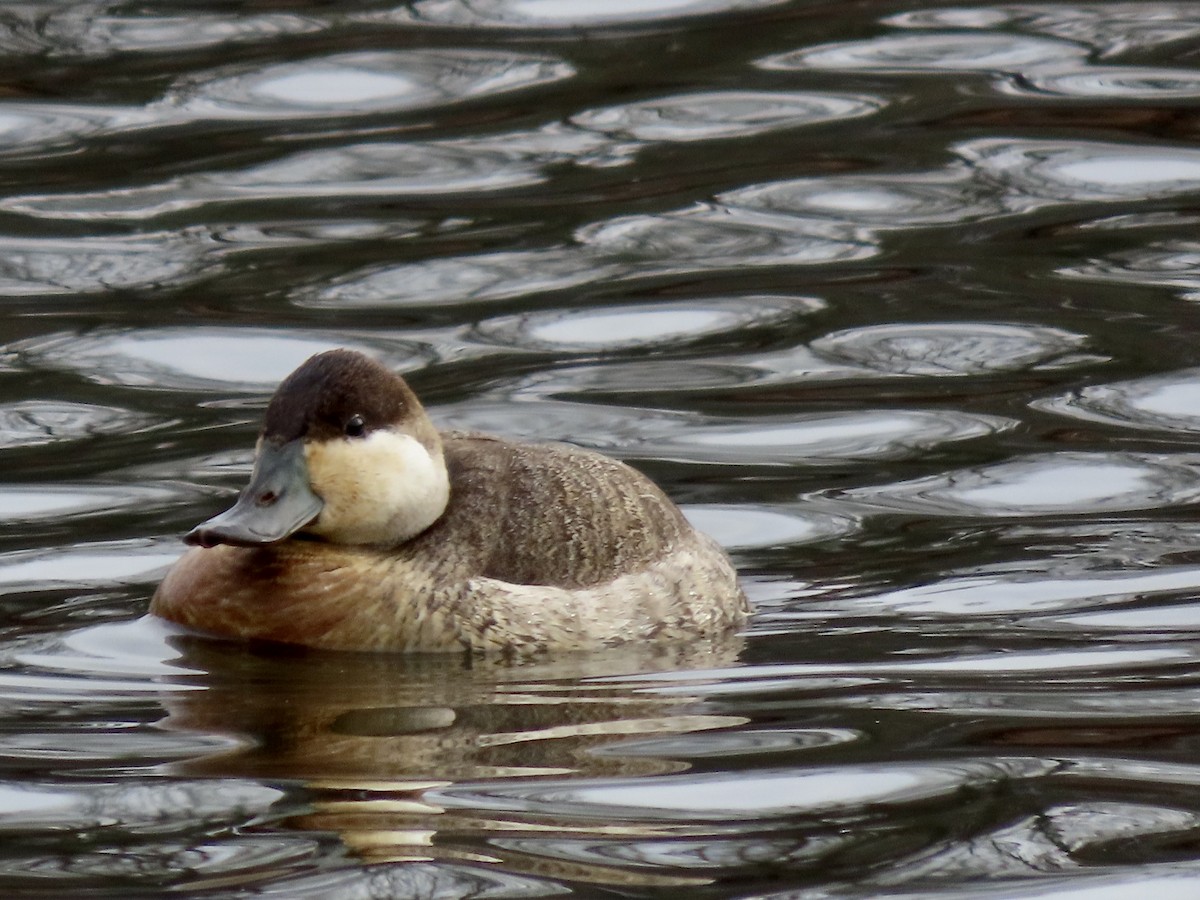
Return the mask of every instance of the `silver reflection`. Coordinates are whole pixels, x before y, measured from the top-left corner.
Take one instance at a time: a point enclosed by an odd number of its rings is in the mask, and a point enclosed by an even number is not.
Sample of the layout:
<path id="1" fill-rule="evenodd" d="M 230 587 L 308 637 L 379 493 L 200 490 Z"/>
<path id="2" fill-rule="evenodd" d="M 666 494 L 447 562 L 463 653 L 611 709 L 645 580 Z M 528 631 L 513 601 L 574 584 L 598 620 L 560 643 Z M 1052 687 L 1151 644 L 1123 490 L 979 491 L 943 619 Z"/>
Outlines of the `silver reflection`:
<path id="1" fill-rule="evenodd" d="M 1020 566 L 1014 563 L 986 568 L 983 572 L 931 580 L 926 583 L 849 599 L 794 605 L 797 615 L 817 607 L 827 614 L 842 617 L 894 616 L 942 619 L 965 629 L 971 619 L 1020 616 L 1026 628 L 1041 628 L 1071 618 L 1063 614 L 1081 610 L 1116 607 L 1138 598 L 1168 595 L 1200 586 L 1200 569 L 1193 567 L 1164 567 L 1145 572 L 1098 568 L 1088 569 L 1075 565 L 1037 562 Z"/>
<path id="2" fill-rule="evenodd" d="M 290 14 L 230 16 L 193 13 L 183 16 L 119 15 L 112 12 L 116 7 L 110 4 L 80 6 L 44 3 L 22 3 L 6 11 L 5 34 L 0 37 L 0 46 L 14 55 L 25 54 L 55 58 L 103 58 L 122 53 L 159 53 L 243 43 L 253 43 L 278 37 L 318 32 L 328 27 L 328 23 L 314 17 Z"/>
<path id="3" fill-rule="evenodd" d="M 751 185 L 723 193 L 718 199 L 729 206 L 797 216 L 820 217 L 842 222 L 851 222 L 872 230 L 909 228 L 972 222 L 1004 214 L 1005 206 L 994 185 L 976 183 L 969 168 L 961 164 L 953 164 L 939 171 L 870 176 L 856 175 L 790 180 Z"/>
<path id="4" fill-rule="evenodd" d="M 1200 299 L 1200 243 L 1183 238 L 1158 242 L 1116 253 L 1110 256 L 1060 268 L 1056 273 L 1065 277 L 1118 284 L 1153 285 L 1176 288 L 1185 299 L 1193 300 Z M 1189 223 L 1181 222 L 1180 227 L 1187 227 Z"/>
<path id="5" fill-rule="evenodd" d="M 765 58 L 756 63 L 762 68 L 777 70 L 798 70 L 805 69 L 891 73 L 1007 72 L 1019 73 L 1046 64 L 1059 66 L 1072 59 L 1083 61 L 1087 55 L 1087 48 L 1065 41 L 994 32 L 980 33 L 947 32 L 888 35 L 868 40 L 817 46 Z"/>
<path id="6" fill-rule="evenodd" d="M 142 513 L 188 499 L 192 493 L 185 486 L 141 484 L 106 484 L 76 483 L 69 485 L 53 483 L 0 485 L 0 524 L 40 522 L 52 521 L 57 524 L 88 516 L 109 514 L 135 507 Z"/>
<path id="7" fill-rule="evenodd" d="M 688 759 L 719 759 L 749 755 L 802 752 L 857 742 L 867 738 L 863 733 L 851 729 L 837 728 L 821 728 L 799 729 L 794 728 L 760 729 L 746 727 L 736 731 L 696 732 L 665 737 L 616 742 L 597 748 L 594 752 L 600 755 L 620 756 L 629 755 L 661 756 Z"/>
<path id="8" fill-rule="evenodd" d="M 200 822 L 215 827 L 240 823 L 250 810 L 262 812 L 283 795 L 279 790 L 247 780 L 230 779 L 178 780 L 147 780 L 139 784 L 123 782 L 117 784 L 77 779 L 68 785 L 47 786 L 25 783 L 0 783 L 0 815 L 7 817 L 19 812 L 22 828 L 30 831 L 61 830 L 81 831 L 112 826 L 116 822 L 131 833 L 153 829 L 161 833 L 179 832 L 190 833 Z"/>
<path id="9" fill-rule="evenodd" d="M 810 265 L 866 260 L 879 252 L 874 239 L 856 229 L 827 222 L 768 215 L 716 205 L 699 205 L 655 215 L 626 216 L 594 223 L 577 230 L 572 245 L 431 259 L 395 266 L 371 268 L 296 296 L 301 306 L 366 308 L 400 305 L 432 305 L 509 299 L 601 282 L 607 283 L 755 267 Z"/>
<path id="10" fill-rule="evenodd" d="M 748 328 L 778 326 L 795 316 L 813 310 L 800 298 L 738 297 L 615 306 L 603 308 L 563 309 L 550 312 L 535 312 L 486 320 L 472 330 L 472 336 L 490 343 L 541 350 L 593 352 L 666 345 L 677 345 L 721 335 L 731 335 Z"/>
<path id="11" fill-rule="evenodd" d="M 35 447 L 103 435 L 120 435 L 138 433 L 161 423 L 153 418 L 116 407 L 58 401 L 32 400 L 0 405 L 0 449 Z"/>
<path id="12" fill-rule="evenodd" d="M 126 107 L 111 105 L 87 105 L 62 103 L 0 100 L 0 155 L 19 157 L 74 152 L 86 141 L 107 137 L 157 124 L 155 114 L 141 107 Z"/>
<path id="13" fill-rule="evenodd" d="M 348 53 L 308 58 L 298 63 L 283 63 L 265 67 L 215 71 L 179 80 L 156 106 L 167 117 L 234 119 L 295 118 L 334 116 L 428 108 L 555 82 L 573 76 L 573 68 L 553 57 L 498 51 L 459 49 Z"/>
<path id="14" fill-rule="evenodd" d="M 60 296 L 84 293 L 104 293 L 119 290 L 186 285 L 216 274 L 224 267 L 206 229 L 189 229 L 179 232 L 151 232 L 128 237 L 33 238 L 10 236 L 0 237 L 0 293 L 10 296 Z"/>
<path id="15" fill-rule="evenodd" d="M 51 334 L 11 345 L 7 348 L 28 368 L 76 371 L 89 380 L 109 385 L 122 385 L 156 390 L 223 391 L 270 393 L 280 380 L 314 354 L 337 347 L 356 348 L 386 362 L 389 366 L 406 370 L 425 361 L 427 350 L 414 343 L 385 341 L 361 334 L 188 326 L 173 328 Z"/>
<path id="16" fill-rule="evenodd" d="M 1091 385 L 1066 395 L 1034 402 L 1036 408 L 1081 419 L 1134 428 L 1158 429 L 1187 433 L 1200 433 L 1200 370 L 1191 369 L 1177 372 L 1109 384 Z"/>
<path id="17" fill-rule="evenodd" d="M 1057 515 L 1077 515 L 1160 508 L 1200 501 L 1200 470 L 1191 458 L 1164 454 L 1063 452 L 1025 456 L 1011 461 L 883 486 L 851 489 L 838 495 L 845 500 L 878 511 L 903 511 L 912 513 L 993 518 Z"/>
<path id="18" fill-rule="evenodd" d="M 572 116 L 570 121 L 575 125 L 621 139 L 654 142 L 683 142 L 748 136 L 808 125 L 859 117 L 876 112 L 886 104 L 880 99 L 847 95 L 807 93 L 728 91 L 723 92 L 693 93 L 586 111 Z"/>
<path id="19" fill-rule="evenodd" d="M 518 144 L 478 146 L 471 140 L 455 141 L 397 143 L 393 142 L 359 143 L 336 148 L 305 151 L 241 170 L 198 173 L 143 186 L 90 192 L 23 195 L 0 201 L 0 209 L 33 216 L 57 219 L 136 221 L 224 202 L 252 200 L 285 200 L 300 197 L 432 196 L 473 191 L 496 191 L 543 182 L 542 161 Z"/>
<path id="20" fill-rule="evenodd" d="M 184 888 L 200 878 L 222 879 L 269 869 L 275 871 L 291 868 L 303 869 L 317 851 L 318 841 L 293 834 L 254 836 L 238 834 L 232 829 L 200 839 L 184 834 L 188 828 L 184 823 L 168 819 L 160 826 L 152 826 L 155 836 L 140 834 L 135 846 L 124 848 L 120 853 L 62 854 L 13 854 L 0 861 L 0 876 L 15 884 L 34 879 L 41 885 L 53 885 L 52 890 L 65 892 L 84 891 L 98 879 L 123 880 L 134 878 L 154 879 L 167 892 L 174 886 Z M 197 824 L 211 824 L 211 819 L 199 817 Z M 104 827 L 112 831 L 119 826 L 106 821 Z M 220 792 L 223 786 L 217 782 L 215 790 Z"/>
<path id="21" fill-rule="evenodd" d="M 665 459 L 711 465 L 824 465 L 851 460 L 903 458 L 935 446 L 994 434 L 1013 425 L 1009 419 L 947 410 L 889 410 L 751 418 L 707 417 L 669 411 L 549 400 L 524 401 L 515 419 L 512 399 L 493 401 L 477 399 L 439 410 L 439 419 L 455 428 L 509 433 L 516 427 L 525 438 L 568 440 L 624 457 Z"/>
<path id="22" fill-rule="evenodd" d="M 903 410 L 891 409 L 802 415 L 785 419 L 762 419 L 728 423 L 717 422 L 693 426 L 674 440 L 654 443 L 654 455 L 660 458 L 726 464 L 825 464 L 848 460 L 903 458 L 934 446 L 991 435 L 1012 426 L 1010 419 L 948 410 Z"/>
<path id="23" fill-rule="evenodd" d="M 937 170 L 889 175 L 855 175 L 787 180 L 750 185 L 720 194 L 719 203 L 750 221 L 770 222 L 774 217 L 776 229 L 791 217 L 796 229 L 813 231 L 818 221 L 827 221 L 826 235 L 854 235 L 861 241 L 876 243 L 881 231 L 991 220 L 1005 215 L 1026 214 L 1056 204 L 1088 204 L 1172 197 L 1200 190 L 1200 151 L 1092 141 L 1064 141 L 982 138 L 959 143 L 951 148 L 958 158 Z"/>
<path id="24" fill-rule="evenodd" d="M 817 264 L 838 261 L 859 261 L 879 253 L 874 242 L 849 227 L 760 214 L 716 204 L 702 204 L 661 214 L 625 216 L 587 226 L 577 232 L 577 240 L 594 251 L 628 261 L 639 275 L 685 274 L 713 269 L 777 265 Z"/>
<path id="25" fill-rule="evenodd" d="M 1149 867 L 1107 865 L 1102 877 L 1090 872 L 1094 859 L 1108 859 L 1115 849 L 1143 845 L 1154 846 L 1155 838 L 1185 840 L 1197 826 L 1197 818 L 1186 811 L 1124 803 L 1084 802 L 1054 805 L 1036 814 L 990 826 L 987 830 L 904 861 L 884 872 L 874 873 L 850 883 L 833 883 L 819 897 L 873 898 L 885 896 L 899 900 L 1011 900 L 1017 896 L 1045 900 L 1113 900 L 1138 895 L 1167 898 L 1187 897 L 1189 880 L 1177 877 L 1186 873 L 1187 866 L 1174 873 L 1165 864 Z M 765 895 L 759 900 L 799 899 L 800 895 Z"/>
<path id="26" fill-rule="evenodd" d="M 859 527 L 859 522 L 851 516 L 838 516 L 805 509 L 790 509 L 772 508 L 761 505 L 704 504 L 684 506 L 684 512 L 691 523 L 729 550 L 763 549 L 803 545 L 846 535 Z"/>
<path id="27" fill-rule="evenodd" d="M 1167 44 L 1184 43 L 1200 35 L 1200 17 L 1191 3 L 1149 2 L 1113 2 L 1078 4 L 1064 3 L 1036 4 L 1000 4 L 991 6 L 942 8 L 903 13 L 886 18 L 884 22 L 892 26 L 917 29 L 1017 29 L 1080 43 L 1106 57 Z"/>
<path id="28" fill-rule="evenodd" d="M 572 29 L 589 26 L 615 27 L 648 24 L 686 17 L 752 10 L 784 4 L 785 0 L 609 0 L 602 4 L 579 0 L 475 0 L 465 3 L 454 0 L 418 0 L 381 13 L 365 13 L 355 17 L 364 22 L 401 22 L 414 25 L 450 25 L 489 28 L 535 28 L 539 30 Z"/>
<path id="29" fill-rule="evenodd" d="M 490 784 L 461 784 L 427 793 L 427 798 L 440 805 L 460 809 L 529 811 L 542 814 L 656 822 L 735 821 L 762 821 L 800 815 L 817 815 L 880 804 L 906 804 L 944 798 L 972 785 L 979 786 L 1013 778 L 1029 777 L 1044 772 L 1049 766 L 1033 760 L 963 760 L 944 764 L 924 762 L 758 770 L 663 776 L 631 780 L 544 781 L 520 785 Z"/>
<path id="30" fill-rule="evenodd" d="M 1027 211 L 1051 203 L 1074 203 L 1139 200 L 1175 196 L 1200 189 L 1200 151 L 1195 150 L 1086 141 L 1015 140 L 999 138 L 983 138 L 962 143 L 954 149 L 977 171 L 979 177 L 994 179 L 1005 190 L 1007 203 L 1013 211 Z"/>
<path id="31" fill-rule="evenodd" d="M 426 259 L 400 265 L 374 266 L 314 288 L 296 291 L 295 301 L 299 306 L 321 308 L 363 308 L 401 306 L 431 306 L 499 300 L 565 289 L 617 276 L 622 270 L 616 261 L 605 263 L 584 252 L 566 248 L 552 248 L 544 250 L 514 250 L 460 257 Z"/>
<path id="32" fill-rule="evenodd" d="M 79 591 L 91 587 L 153 583 L 179 555 L 174 541 L 164 542 L 141 540 L 90 543 L 44 550 L 17 551 L 0 554 L 0 596 L 30 591 L 68 588 Z"/>
<path id="33" fill-rule="evenodd" d="M 1141 67 L 1093 66 L 1027 73 L 1023 79 L 1009 83 L 1005 88 L 1007 92 L 1032 96 L 1050 96 L 1089 99 L 1136 100 L 1162 101 L 1200 97 L 1200 73 L 1195 70 Z"/>
<path id="34" fill-rule="evenodd" d="M 824 355 L 892 374 L 932 376 L 959 376 L 1028 369 L 1058 368 L 1079 361 L 1073 354 L 1085 341 L 1085 337 L 1058 328 L 991 323 L 904 323 L 892 325 L 875 325 L 832 333 L 812 342 L 812 348 Z"/>

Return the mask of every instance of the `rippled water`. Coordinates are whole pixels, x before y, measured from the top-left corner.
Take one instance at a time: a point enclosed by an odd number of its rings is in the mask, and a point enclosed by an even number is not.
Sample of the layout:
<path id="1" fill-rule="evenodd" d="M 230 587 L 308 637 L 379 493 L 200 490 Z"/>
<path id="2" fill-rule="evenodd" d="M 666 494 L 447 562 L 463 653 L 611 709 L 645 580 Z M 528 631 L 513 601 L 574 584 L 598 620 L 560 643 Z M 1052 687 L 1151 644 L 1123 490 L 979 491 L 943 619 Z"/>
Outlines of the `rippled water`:
<path id="1" fill-rule="evenodd" d="M 407 897 L 1074 898 L 1193 897 L 1200 888 L 1200 516 L 1200 143 L 1200 3 L 821 4 L 800 0 L 455 0 L 142 4 L 48 0 L 0 7 L 0 724 L 0 894 L 6 896 Z M 647 470 L 734 556 L 757 611 L 744 636 L 709 645 L 605 652 L 525 663 L 287 652 L 198 639 L 144 616 L 148 598 L 191 525 L 225 505 L 247 476 L 258 417 L 276 382 L 310 354 L 333 345 L 361 348 L 406 374 L 442 424 L 594 446 Z"/>

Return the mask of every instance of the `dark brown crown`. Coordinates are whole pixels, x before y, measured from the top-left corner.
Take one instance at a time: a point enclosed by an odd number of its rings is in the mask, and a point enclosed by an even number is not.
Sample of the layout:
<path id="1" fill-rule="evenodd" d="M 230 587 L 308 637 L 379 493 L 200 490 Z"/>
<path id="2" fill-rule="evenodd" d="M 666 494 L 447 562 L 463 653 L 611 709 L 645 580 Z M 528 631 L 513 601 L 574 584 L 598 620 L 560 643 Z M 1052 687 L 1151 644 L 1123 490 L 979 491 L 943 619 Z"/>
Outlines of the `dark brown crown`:
<path id="1" fill-rule="evenodd" d="M 404 380 L 381 364 L 356 351 L 338 349 L 314 355 L 287 377 L 278 387 L 266 410 L 262 436 L 272 442 L 286 442 L 302 437 L 315 440 L 338 438 L 346 435 L 348 423 L 356 416 L 363 418 L 366 433 L 381 427 L 395 426 L 411 418 L 423 418 L 422 406 Z"/>

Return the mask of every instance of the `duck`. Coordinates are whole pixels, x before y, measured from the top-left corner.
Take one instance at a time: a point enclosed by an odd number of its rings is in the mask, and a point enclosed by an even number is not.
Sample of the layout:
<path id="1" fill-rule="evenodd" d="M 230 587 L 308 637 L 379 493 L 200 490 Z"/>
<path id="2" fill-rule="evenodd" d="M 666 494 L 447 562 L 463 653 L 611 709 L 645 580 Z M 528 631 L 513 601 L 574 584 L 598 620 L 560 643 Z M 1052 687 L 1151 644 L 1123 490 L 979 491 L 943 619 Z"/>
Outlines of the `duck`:
<path id="1" fill-rule="evenodd" d="M 717 542 L 695 529 L 662 490 L 638 470 L 604 455 L 569 444 L 523 442 L 475 432 L 440 431 L 403 377 L 361 352 L 339 348 L 314 355 L 281 382 L 266 408 L 249 483 L 231 508 L 195 527 L 183 539 L 191 548 L 171 567 L 151 598 L 150 612 L 185 628 L 229 639 L 351 651 L 525 655 L 555 651 L 587 651 L 633 642 L 687 642 L 736 632 L 750 611 L 735 568 Z"/>

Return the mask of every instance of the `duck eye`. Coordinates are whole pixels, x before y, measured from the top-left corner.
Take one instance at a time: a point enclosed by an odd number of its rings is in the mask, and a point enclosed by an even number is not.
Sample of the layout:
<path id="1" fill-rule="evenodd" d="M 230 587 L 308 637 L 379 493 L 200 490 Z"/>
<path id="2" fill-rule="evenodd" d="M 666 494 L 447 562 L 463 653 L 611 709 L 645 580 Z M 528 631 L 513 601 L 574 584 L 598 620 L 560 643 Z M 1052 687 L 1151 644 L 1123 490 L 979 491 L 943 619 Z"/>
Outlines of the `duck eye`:
<path id="1" fill-rule="evenodd" d="M 360 437 L 365 433 L 366 427 L 365 421 L 361 415 L 354 415 L 345 423 L 344 432 L 348 437 Z"/>

